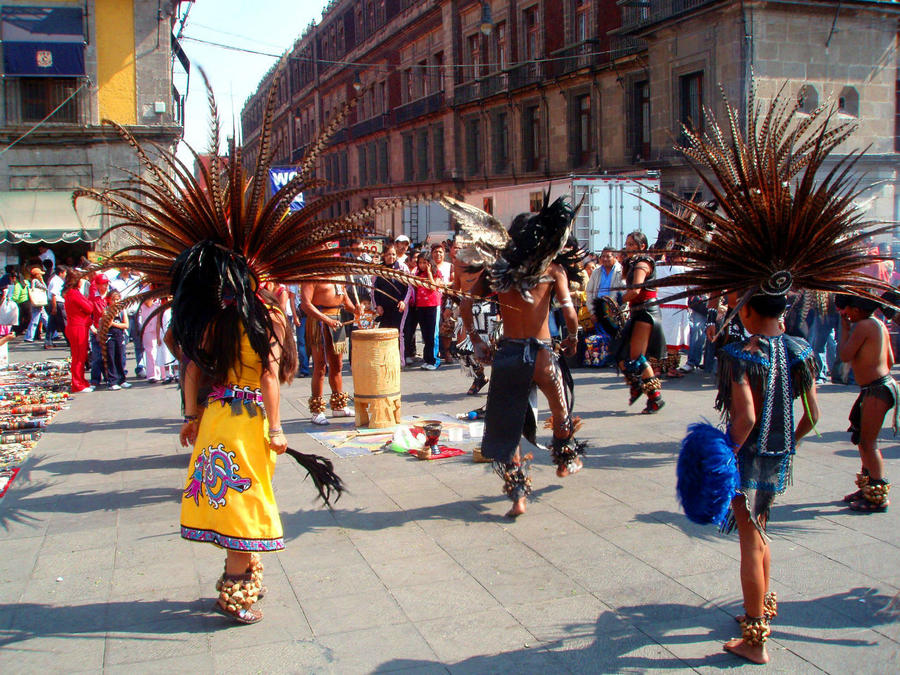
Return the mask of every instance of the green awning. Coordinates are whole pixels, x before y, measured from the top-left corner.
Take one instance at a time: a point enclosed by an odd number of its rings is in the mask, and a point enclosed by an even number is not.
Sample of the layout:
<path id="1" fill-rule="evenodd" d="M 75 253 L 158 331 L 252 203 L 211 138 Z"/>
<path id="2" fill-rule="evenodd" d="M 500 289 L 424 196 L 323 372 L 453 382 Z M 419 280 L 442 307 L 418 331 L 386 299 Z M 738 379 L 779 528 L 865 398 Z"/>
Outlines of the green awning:
<path id="1" fill-rule="evenodd" d="M 0 191 L 0 243 L 43 243 L 52 244 L 57 243 L 94 242 L 99 238 L 101 224 L 99 204 L 90 200 L 80 200 L 77 213 L 72 204 L 72 193 L 68 191 L 23 191 Z"/>

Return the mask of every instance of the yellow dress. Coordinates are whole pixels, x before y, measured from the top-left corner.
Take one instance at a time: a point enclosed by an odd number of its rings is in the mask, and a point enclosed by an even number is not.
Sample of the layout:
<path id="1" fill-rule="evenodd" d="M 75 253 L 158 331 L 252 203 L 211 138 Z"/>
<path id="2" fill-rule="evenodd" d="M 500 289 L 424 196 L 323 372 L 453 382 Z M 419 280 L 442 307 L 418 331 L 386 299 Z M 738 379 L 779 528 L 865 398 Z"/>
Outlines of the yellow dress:
<path id="1" fill-rule="evenodd" d="M 272 488 L 272 477 L 277 456 L 268 446 L 268 422 L 265 416 L 260 388 L 262 363 L 241 328 L 240 362 L 229 371 L 227 384 L 214 388 L 200 423 L 182 501 L 181 518 L 181 534 L 184 539 L 211 543 L 223 548 L 241 551 L 271 551 L 284 549 L 282 526 Z"/>

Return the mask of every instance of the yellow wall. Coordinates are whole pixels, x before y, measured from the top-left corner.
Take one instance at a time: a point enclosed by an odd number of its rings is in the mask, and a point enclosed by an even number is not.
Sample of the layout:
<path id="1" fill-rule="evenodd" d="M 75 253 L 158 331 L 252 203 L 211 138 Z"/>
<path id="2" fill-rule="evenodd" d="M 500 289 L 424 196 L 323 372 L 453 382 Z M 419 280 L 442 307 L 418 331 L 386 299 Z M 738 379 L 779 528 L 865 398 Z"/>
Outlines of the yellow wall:
<path id="1" fill-rule="evenodd" d="M 95 0 L 95 17 L 98 70 L 99 105 L 100 119 L 110 119 L 124 125 L 136 125 L 136 86 L 134 12 L 133 0 Z"/>

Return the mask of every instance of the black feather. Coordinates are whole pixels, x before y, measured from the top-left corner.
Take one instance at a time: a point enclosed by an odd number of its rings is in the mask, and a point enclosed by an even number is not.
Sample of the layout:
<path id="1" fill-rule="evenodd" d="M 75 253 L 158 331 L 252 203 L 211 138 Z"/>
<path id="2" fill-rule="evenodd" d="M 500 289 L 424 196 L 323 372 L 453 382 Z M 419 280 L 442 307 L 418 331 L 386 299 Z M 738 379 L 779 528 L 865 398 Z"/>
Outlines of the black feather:
<path id="1" fill-rule="evenodd" d="M 335 504 L 346 489 L 341 478 L 334 472 L 333 461 L 317 455 L 301 453 L 291 448 L 287 448 L 285 452 L 292 457 L 307 471 L 326 506 L 332 508 L 331 498 L 333 493 L 337 494 L 334 500 Z"/>

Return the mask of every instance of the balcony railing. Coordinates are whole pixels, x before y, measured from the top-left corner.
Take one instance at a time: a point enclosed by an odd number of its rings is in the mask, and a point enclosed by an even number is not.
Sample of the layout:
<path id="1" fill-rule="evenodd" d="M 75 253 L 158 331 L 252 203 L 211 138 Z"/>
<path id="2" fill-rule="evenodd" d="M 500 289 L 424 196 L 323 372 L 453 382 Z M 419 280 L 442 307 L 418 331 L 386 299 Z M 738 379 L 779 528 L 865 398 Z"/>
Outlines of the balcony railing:
<path id="1" fill-rule="evenodd" d="M 529 61 L 513 67 L 509 71 L 509 88 L 513 90 L 538 83 L 542 80 L 544 62 Z"/>
<path id="2" fill-rule="evenodd" d="M 601 53 L 599 41 L 594 39 L 588 39 L 563 48 L 549 54 L 554 60 L 550 62 L 554 73 L 558 76 L 573 72 L 584 68 L 600 64 L 608 61 L 607 53 Z"/>
<path id="3" fill-rule="evenodd" d="M 647 45 L 645 40 L 625 35 L 614 35 L 610 37 L 610 52 L 609 57 L 612 61 L 647 49 Z"/>
<path id="4" fill-rule="evenodd" d="M 487 97 L 507 90 L 509 81 L 507 72 L 495 72 L 481 79 L 482 96 Z"/>
<path id="5" fill-rule="evenodd" d="M 400 124 L 416 118 L 439 110 L 443 107 L 444 99 L 444 92 L 440 91 L 413 101 L 399 107 L 394 110 L 394 117 L 395 123 Z"/>
<path id="6" fill-rule="evenodd" d="M 386 125 L 387 114 L 378 114 L 373 117 L 357 123 L 350 128 L 350 136 L 354 139 L 368 135 L 384 129 Z"/>
<path id="7" fill-rule="evenodd" d="M 333 133 L 334 134 L 327 144 L 331 146 L 346 142 L 350 140 L 349 129 L 345 127 Z"/>
<path id="8" fill-rule="evenodd" d="M 723 0 L 619 0 L 618 4 L 623 8 L 623 20 L 620 32 L 629 32 L 641 29 L 652 24 L 672 18 L 704 6 L 719 3 Z"/>
<path id="9" fill-rule="evenodd" d="M 481 80 L 473 80 L 454 86 L 453 99 L 454 105 L 462 105 L 477 100 L 481 97 Z"/>

